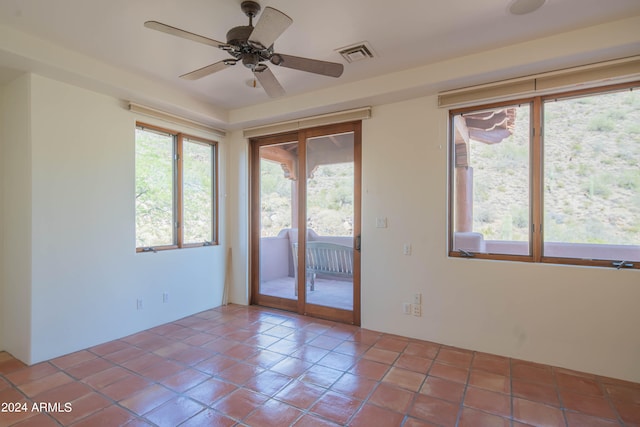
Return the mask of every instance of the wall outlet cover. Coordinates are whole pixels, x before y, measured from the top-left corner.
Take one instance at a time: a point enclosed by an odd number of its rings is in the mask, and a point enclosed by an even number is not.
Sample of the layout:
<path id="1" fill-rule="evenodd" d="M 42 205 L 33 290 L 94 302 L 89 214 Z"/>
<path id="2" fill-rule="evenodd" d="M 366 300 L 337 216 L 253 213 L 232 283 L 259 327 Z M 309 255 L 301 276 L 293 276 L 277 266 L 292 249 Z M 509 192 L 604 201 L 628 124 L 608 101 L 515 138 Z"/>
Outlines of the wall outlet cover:
<path id="1" fill-rule="evenodd" d="M 421 305 L 412 304 L 412 315 L 418 317 L 420 317 L 422 314 Z"/>

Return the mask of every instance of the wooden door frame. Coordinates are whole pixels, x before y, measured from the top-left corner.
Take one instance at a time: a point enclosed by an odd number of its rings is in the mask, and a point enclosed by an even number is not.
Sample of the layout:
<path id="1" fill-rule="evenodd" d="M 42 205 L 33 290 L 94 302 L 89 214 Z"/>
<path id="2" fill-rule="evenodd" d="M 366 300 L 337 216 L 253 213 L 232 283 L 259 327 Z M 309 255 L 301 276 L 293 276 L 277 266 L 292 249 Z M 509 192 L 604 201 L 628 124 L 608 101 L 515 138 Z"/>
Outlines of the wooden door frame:
<path id="1" fill-rule="evenodd" d="M 249 303 L 253 305 L 265 305 L 270 307 L 300 313 L 299 300 L 294 300 L 266 295 L 261 295 L 259 291 L 260 269 L 260 255 L 259 251 L 261 235 L 260 230 L 261 204 L 255 202 L 260 200 L 260 148 L 264 146 L 298 141 L 298 133 L 294 132 L 270 136 L 250 139 L 250 202 L 250 216 L 249 220 L 250 224 L 249 231 L 250 235 L 249 266 L 250 287 Z"/>
<path id="2" fill-rule="evenodd" d="M 361 175 L 362 131 L 361 121 L 357 121 L 300 130 L 295 132 L 250 139 L 250 299 L 250 303 L 297 312 L 298 314 L 339 321 L 345 323 L 360 325 L 361 309 L 361 265 L 361 253 L 356 249 L 356 241 L 361 234 L 361 191 L 362 179 Z M 306 218 L 306 139 L 327 135 L 354 132 L 354 217 L 352 246 L 354 250 L 353 309 L 347 310 L 311 304 L 306 301 L 305 277 L 306 273 L 304 262 L 298 262 L 298 300 L 293 300 L 259 294 L 260 227 L 261 207 L 258 202 L 260 195 L 260 147 L 268 145 L 298 141 L 298 160 L 298 169 L 297 199 L 298 207 L 297 217 L 298 227 L 298 259 L 304 261 L 307 235 Z"/>

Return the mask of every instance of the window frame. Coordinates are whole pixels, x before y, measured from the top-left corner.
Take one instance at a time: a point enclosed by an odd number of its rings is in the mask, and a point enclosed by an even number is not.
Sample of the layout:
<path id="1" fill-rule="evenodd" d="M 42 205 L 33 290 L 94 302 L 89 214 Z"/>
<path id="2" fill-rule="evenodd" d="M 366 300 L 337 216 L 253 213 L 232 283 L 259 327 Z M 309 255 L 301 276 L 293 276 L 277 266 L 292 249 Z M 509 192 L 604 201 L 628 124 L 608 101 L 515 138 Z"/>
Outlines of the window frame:
<path id="1" fill-rule="evenodd" d="M 544 149 L 543 138 L 544 102 L 548 100 L 600 94 L 626 90 L 640 90 L 640 81 L 629 82 L 556 92 L 547 94 L 525 97 L 521 96 L 495 102 L 480 103 L 459 108 L 450 108 L 448 112 L 448 131 L 447 135 L 448 153 L 448 205 L 447 248 L 448 256 L 454 258 L 469 258 L 527 262 L 617 268 L 613 263 L 624 260 L 572 258 L 545 256 L 543 252 L 544 242 L 543 234 L 544 226 L 544 192 L 542 191 L 544 183 Z M 530 255 L 515 255 L 460 251 L 454 250 L 455 214 L 454 206 L 456 197 L 455 178 L 455 142 L 454 117 L 461 114 L 516 105 L 521 104 L 531 104 L 531 112 L 529 160 L 530 181 L 529 186 L 529 235 Z M 633 266 L 624 269 L 640 269 L 640 262 L 632 261 Z"/>
<path id="2" fill-rule="evenodd" d="M 218 201 L 218 141 L 205 138 L 195 135 L 177 131 L 140 121 L 136 121 L 135 129 L 146 129 L 171 135 L 173 139 L 173 178 L 172 182 L 173 188 L 173 243 L 168 245 L 148 246 L 136 247 L 136 253 L 144 253 L 186 248 L 191 248 L 218 245 Z M 212 151 L 212 168 L 211 175 L 212 179 L 211 186 L 212 196 L 211 241 L 184 243 L 184 228 L 183 219 L 184 215 L 183 184 L 183 150 L 185 139 L 197 143 L 209 145 Z M 136 241 L 137 239 L 137 228 L 136 230 Z"/>

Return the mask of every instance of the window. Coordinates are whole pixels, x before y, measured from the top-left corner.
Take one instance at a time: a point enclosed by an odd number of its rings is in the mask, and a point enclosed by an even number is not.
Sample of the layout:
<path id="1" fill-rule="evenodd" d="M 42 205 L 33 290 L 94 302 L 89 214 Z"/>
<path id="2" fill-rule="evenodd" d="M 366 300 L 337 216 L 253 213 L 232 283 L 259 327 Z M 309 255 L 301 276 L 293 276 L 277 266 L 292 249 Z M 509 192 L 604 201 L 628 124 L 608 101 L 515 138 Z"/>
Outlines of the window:
<path id="1" fill-rule="evenodd" d="M 450 199 L 450 256 L 640 268 L 640 107 L 640 94 L 637 83 L 534 97 L 515 101 L 450 111 L 451 136 Z"/>
<path id="2" fill-rule="evenodd" d="M 217 215 L 216 208 L 216 142 L 138 123 L 136 129 L 136 245 L 138 252 L 211 245 L 216 242 Z"/>

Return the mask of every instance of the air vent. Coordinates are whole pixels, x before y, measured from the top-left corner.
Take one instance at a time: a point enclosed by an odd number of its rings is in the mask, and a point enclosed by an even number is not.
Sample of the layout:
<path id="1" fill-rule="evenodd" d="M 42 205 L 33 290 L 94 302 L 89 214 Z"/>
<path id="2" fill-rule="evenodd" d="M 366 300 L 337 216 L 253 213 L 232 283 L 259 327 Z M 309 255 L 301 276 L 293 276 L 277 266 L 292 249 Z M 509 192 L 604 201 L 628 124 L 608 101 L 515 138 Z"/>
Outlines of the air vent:
<path id="1" fill-rule="evenodd" d="M 365 41 L 357 44 L 337 49 L 337 52 L 341 54 L 345 59 L 346 61 L 350 63 L 372 58 L 374 57 L 374 52 L 369 43 Z"/>

